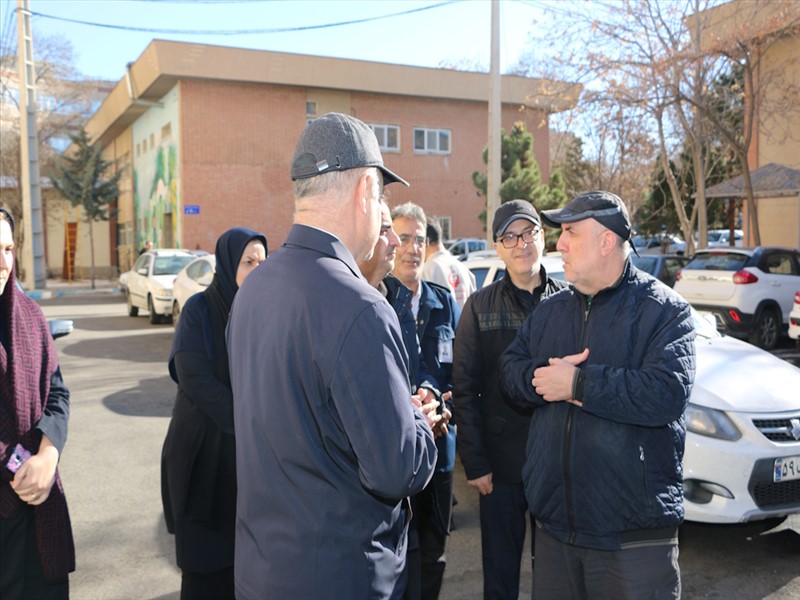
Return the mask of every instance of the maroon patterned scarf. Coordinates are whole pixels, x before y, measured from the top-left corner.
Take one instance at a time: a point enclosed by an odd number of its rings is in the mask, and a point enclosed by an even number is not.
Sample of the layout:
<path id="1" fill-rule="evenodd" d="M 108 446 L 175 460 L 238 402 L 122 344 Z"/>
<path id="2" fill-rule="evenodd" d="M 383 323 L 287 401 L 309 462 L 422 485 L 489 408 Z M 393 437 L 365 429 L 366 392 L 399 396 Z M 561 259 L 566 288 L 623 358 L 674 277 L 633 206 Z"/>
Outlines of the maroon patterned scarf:
<path id="1" fill-rule="evenodd" d="M 0 345 L 0 461 L 0 516 L 7 519 L 24 504 L 10 486 L 13 474 L 5 467 L 16 444 L 20 443 L 34 455 L 38 450 L 42 434 L 34 427 L 42 417 L 49 390 L 51 377 L 57 367 L 56 351 L 41 310 L 35 302 L 16 289 L 13 268 L 0 299 L 0 319 L 5 345 Z M 53 581 L 62 579 L 75 568 L 74 545 L 67 506 L 59 474 L 57 469 L 55 482 L 48 498 L 44 503 L 34 508 L 37 543 L 46 580 Z"/>

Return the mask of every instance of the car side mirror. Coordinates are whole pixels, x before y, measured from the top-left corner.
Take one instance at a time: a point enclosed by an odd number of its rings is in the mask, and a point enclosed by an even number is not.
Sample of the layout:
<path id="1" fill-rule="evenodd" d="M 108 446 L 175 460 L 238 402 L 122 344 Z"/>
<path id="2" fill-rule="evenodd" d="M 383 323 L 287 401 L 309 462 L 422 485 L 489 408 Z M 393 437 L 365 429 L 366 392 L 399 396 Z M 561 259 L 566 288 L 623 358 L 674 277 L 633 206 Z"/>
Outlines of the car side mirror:
<path id="1" fill-rule="evenodd" d="M 213 272 L 205 273 L 197 279 L 198 284 L 204 287 L 208 287 L 212 282 L 214 273 Z"/>
<path id="2" fill-rule="evenodd" d="M 148 275 L 148 270 L 145 266 L 145 268 L 141 268 L 137 270 L 137 273 L 141 275 L 146 276 Z"/>
<path id="3" fill-rule="evenodd" d="M 53 339 L 55 339 L 66 336 L 73 331 L 73 320 L 57 319 L 48 322 L 49 330 Z"/>

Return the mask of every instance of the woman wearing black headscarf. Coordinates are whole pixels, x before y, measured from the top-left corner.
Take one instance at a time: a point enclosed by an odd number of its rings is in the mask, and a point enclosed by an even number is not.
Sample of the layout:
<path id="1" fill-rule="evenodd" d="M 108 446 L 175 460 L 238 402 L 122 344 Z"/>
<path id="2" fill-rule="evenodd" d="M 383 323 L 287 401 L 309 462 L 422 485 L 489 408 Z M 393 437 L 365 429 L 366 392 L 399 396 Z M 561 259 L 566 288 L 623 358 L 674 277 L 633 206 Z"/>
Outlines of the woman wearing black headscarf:
<path id="1" fill-rule="evenodd" d="M 58 463 L 66 441 L 69 415 L 69 392 L 62 379 L 55 347 L 40 307 L 16 287 L 14 263 L 14 219 L 5 208 L 0 207 L 0 550 L 0 597 L 4 600 L 28 598 L 64 599 L 69 597 L 68 573 L 75 570 L 74 545 L 67 505 L 58 470 Z"/>
<path id="2" fill-rule="evenodd" d="M 182 573 L 181 598 L 234 598 L 233 564 L 236 496 L 235 447 L 233 424 L 233 405 L 225 331 L 234 296 L 248 274 L 267 257 L 267 241 L 265 235 L 246 228 L 232 228 L 221 235 L 216 246 L 216 273 L 207 290 L 194 295 L 187 301 L 175 330 L 168 371 L 178 385 L 177 397 L 162 453 L 161 481 L 163 506 L 168 530 L 176 535 L 176 559 Z"/>

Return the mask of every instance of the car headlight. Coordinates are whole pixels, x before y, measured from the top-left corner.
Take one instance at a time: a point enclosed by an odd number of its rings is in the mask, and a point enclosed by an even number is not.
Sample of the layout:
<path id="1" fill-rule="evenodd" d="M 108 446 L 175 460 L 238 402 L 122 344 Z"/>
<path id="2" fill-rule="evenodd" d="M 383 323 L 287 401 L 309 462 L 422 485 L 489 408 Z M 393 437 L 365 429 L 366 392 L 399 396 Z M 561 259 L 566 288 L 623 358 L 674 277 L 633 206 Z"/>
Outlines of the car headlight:
<path id="1" fill-rule="evenodd" d="M 741 437 L 741 433 L 729 417 L 722 411 L 696 405 L 689 402 L 686 408 L 685 414 L 687 429 L 696 434 L 724 440 L 733 441 L 737 440 Z"/>
<path id="2" fill-rule="evenodd" d="M 172 293 L 172 289 L 162 288 L 156 288 L 156 295 L 162 297 L 171 297 Z"/>

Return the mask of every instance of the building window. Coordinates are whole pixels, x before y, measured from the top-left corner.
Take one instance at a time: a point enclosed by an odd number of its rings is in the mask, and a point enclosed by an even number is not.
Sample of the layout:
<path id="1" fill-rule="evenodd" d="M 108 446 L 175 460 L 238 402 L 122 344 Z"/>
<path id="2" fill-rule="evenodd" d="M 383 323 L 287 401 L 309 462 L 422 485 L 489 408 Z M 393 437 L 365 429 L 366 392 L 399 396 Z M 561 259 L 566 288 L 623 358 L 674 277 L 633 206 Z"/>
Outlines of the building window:
<path id="1" fill-rule="evenodd" d="M 171 137 L 171 123 L 167 123 L 166 125 L 162 126 L 161 137 L 162 141 L 166 139 Z"/>
<path id="2" fill-rule="evenodd" d="M 399 127 L 394 125 L 374 124 L 369 125 L 375 134 L 379 144 L 381 151 L 400 152 L 400 131 Z"/>
<path id="3" fill-rule="evenodd" d="M 442 129 L 414 128 L 414 151 L 420 153 L 428 153 L 451 154 L 451 145 L 450 140 L 451 134 L 450 130 Z"/>
<path id="4" fill-rule="evenodd" d="M 436 218 L 439 222 L 441 226 L 442 232 L 441 242 L 452 239 L 452 233 L 451 216 L 436 216 Z"/>

